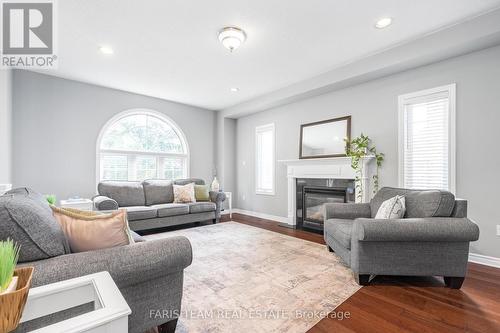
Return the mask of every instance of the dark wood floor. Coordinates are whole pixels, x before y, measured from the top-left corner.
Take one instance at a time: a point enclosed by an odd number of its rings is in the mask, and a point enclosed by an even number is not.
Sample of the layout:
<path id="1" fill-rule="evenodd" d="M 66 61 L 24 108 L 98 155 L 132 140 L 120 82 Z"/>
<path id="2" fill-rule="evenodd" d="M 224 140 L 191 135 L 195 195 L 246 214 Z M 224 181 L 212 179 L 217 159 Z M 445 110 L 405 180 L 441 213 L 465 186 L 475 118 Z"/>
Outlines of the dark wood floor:
<path id="1" fill-rule="evenodd" d="M 309 333 L 336 332 L 448 332 L 500 332 L 500 269 L 469 263 L 468 274 L 461 290 L 455 290 L 444 287 L 443 279 L 436 277 L 423 278 L 413 277 L 395 277 L 377 276 L 370 285 L 362 288 L 337 308 L 335 312 L 350 313 L 349 319 L 334 319 L 339 315 L 324 319 L 308 331 Z M 239 214 L 233 214 L 233 221 L 258 227 L 318 243 L 325 244 L 322 235 L 286 228 L 273 221 L 261 219 Z M 223 221 L 230 219 L 225 215 Z"/>

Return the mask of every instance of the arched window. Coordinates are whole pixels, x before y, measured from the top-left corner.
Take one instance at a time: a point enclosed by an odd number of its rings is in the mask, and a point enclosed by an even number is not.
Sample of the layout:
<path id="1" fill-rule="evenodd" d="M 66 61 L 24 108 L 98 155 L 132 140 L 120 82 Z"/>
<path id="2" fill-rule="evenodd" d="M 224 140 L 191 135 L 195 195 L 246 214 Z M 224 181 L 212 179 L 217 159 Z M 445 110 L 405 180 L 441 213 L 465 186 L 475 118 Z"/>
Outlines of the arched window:
<path id="1" fill-rule="evenodd" d="M 97 161 L 98 181 L 105 180 L 118 180 L 141 181 L 147 179 L 170 179 L 187 178 L 189 171 L 189 155 L 188 146 L 184 135 L 178 126 L 164 115 L 150 110 L 132 110 L 120 114 L 111 119 L 102 130 L 97 143 Z"/>

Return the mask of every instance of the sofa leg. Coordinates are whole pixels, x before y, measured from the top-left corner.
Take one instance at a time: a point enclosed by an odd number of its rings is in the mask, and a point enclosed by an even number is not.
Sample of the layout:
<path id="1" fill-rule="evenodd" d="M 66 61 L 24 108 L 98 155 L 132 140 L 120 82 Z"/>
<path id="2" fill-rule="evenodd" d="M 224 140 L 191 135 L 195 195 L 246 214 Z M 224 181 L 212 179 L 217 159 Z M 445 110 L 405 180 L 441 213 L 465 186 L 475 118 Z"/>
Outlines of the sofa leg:
<path id="1" fill-rule="evenodd" d="M 177 323 L 178 319 L 177 318 L 158 326 L 158 333 L 175 333 Z"/>
<path id="2" fill-rule="evenodd" d="M 444 276 L 444 281 L 446 286 L 453 289 L 460 289 L 464 281 L 465 277 L 452 277 Z"/>
<path id="3" fill-rule="evenodd" d="M 370 276 L 369 274 L 355 274 L 355 279 L 358 284 L 363 286 L 367 286 L 369 284 Z"/>
<path id="4" fill-rule="evenodd" d="M 328 245 L 326 245 L 327 248 L 329 252 L 334 252 L 332 248 Z"/>

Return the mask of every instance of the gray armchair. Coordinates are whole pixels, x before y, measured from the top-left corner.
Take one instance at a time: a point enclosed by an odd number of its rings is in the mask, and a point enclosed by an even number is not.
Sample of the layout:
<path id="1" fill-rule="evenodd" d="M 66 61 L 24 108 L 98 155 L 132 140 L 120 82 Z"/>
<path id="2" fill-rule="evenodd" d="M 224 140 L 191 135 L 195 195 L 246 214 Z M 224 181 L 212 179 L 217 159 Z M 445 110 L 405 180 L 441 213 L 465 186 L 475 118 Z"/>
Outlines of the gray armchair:
<path id="1" fill-rule="evenodd" d="M 352 269 L 358 283 L 362 285 L 367 285 L 372 275 L 443 276 L 447 286 L 459 289 L 463 283 L 467 267 L 469 248 L 469 242 L 477 240 L 479 236 L 479 230 L 476 224 L 467 218 L 467 200 L 456 200 L 450 192 L 435 190 L 411 190 L 385 187 L 381 189 L 375 196 L 370 203 L 348 204 L 337 203 L 325 204 L 324 210 L 324 238 L 328 249 L 335 252 Z M 406 203 L 405 219 L 378 219 L 374 218 L 382 202 L 396 195 L 404 195 Z"/>

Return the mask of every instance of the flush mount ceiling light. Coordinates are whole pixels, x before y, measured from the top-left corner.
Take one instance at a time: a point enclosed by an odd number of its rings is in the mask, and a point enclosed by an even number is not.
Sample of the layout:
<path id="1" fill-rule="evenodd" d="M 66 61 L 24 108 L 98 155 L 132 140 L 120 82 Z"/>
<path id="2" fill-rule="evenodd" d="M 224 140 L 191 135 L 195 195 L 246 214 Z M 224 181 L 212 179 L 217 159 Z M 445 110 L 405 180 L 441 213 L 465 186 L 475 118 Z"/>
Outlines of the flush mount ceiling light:
<path id="1" fill-rule="evenodd" d="M 229 91 L 234 92 L 238 92 L 240 89 L 236 87 L 234 87 L 229 89 L 231 90 Z"/>
<path id="2" fill-rule="evenodd" d="M 385 28 L 391 25 L 393 20 L 392 19 L 391 17 L 385 17 L 378 20 L 375 25 L 376 28 L 381 29 Z"/>
<path id="3" fill-rule="evenodd" d="M 239 47 L 246 39 L 246 33 L 241 29 L 237 27 L 224 27 L 219 33 L 218 37 L 223 46 L 230 50 L 231 52 Z"/>
<path id="4" fill-rule="evenodd" d="M 99 49 L 102 54 L 110 55 L 114 53 L 113 49 L 109 46 L 101 46 Z"/>

